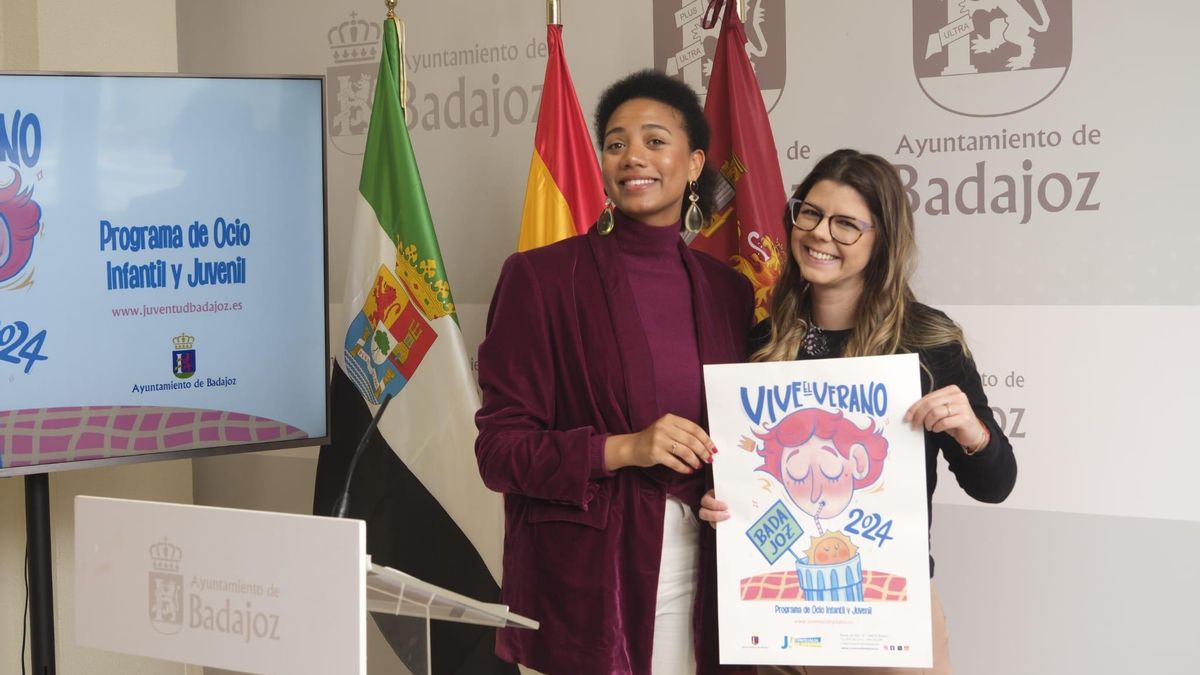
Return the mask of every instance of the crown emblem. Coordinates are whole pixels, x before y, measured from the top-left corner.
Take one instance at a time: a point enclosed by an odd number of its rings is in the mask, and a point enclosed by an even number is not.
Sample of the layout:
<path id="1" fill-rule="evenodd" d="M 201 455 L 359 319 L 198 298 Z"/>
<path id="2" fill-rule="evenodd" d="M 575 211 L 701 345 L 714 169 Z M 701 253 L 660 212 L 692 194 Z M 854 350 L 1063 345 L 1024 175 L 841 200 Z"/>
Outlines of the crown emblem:
<path id="1" fill-rule="evenodd" d="M 424 316 L 431 321 L 443 316 L 455 314 L 456 310 L 449 289 L 449 285 L 440 273 L 436 259 L 422 259 L 415 244 L 406 245 L 397 238 L 397 260 L 395 268 L 396 274 L 409 291 Z"/>
<path id="2" fill-rule="evenodd" d="M 164 536 L 163 542 L 152 544 L 149 548 L 153 571 L 179 573 L 182 556 L 182 549 L 174 544 L 169 543 Z"/>
<path id="3" fill-rule="evenodd" d="M 368 22 L 358 18 L 357 12 L 351 11 L 350 19 L 330 28 L 327 34 L 327 38 L 335 63 L 351 63 L 375 60 L 377 54 L 377 45 L 381 36 L 381 25 L 376 22 Z"/>
<path id="4" fill-rule="evenodd" d="M 172 341 L 176 350 L 191 350 L 195 342 L 195 337 L 182 332 L 179 336 L 172 338 Z"/>

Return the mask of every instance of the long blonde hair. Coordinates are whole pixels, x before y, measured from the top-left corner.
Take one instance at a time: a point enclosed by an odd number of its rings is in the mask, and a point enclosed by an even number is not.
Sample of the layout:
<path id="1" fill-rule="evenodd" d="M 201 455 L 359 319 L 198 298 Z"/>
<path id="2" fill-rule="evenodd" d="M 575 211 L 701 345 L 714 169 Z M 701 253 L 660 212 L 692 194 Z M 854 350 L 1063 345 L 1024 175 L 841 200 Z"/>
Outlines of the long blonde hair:
<path id="1" fill-rule="evenodd" d="M 970 356 L 961 328 L 942 314 L 917 303 L 909 284 L 916 247 L 913 217 L 908 199 L 895 168 L 882 157 L 842 148 L 821 159 L 795 191 L 793 198 L 804 199 L 816 183 L 827 180 L 853 188 L 862 198 L 870 210 L 877 234 L 869 262 L 864 271 L 864 285 L 843 356 L 883 355 L 910 352 L 957 342 L 965 355 Z M 768 343 L 752 355 L 752 361 L 795 360 L 805 335 L 810 328 L 811 288 L 793 261 L 789 261 L 774 291 L 771 307 L 771 333 Z M 785 213 L 785 229 L 790 235 L 793 224 Z"/>

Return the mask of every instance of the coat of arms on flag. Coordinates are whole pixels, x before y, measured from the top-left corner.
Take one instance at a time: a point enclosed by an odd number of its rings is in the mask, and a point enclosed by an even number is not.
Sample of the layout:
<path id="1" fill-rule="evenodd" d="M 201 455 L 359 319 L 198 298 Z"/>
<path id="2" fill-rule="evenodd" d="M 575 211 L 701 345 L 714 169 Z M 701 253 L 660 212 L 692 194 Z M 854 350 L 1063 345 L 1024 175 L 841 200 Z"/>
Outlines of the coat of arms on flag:
<path id="1" fill-rule="evenodd" d="M 398 393 L 413 376 L 422 359 L 437 338 L 437 334 L 393 274 L 385 267 L 381 266 L 372 289 L 364 305 L 347 332 L 345 361 L 349 375 L 361 392 L 377 404 L 386 396 Z"/>

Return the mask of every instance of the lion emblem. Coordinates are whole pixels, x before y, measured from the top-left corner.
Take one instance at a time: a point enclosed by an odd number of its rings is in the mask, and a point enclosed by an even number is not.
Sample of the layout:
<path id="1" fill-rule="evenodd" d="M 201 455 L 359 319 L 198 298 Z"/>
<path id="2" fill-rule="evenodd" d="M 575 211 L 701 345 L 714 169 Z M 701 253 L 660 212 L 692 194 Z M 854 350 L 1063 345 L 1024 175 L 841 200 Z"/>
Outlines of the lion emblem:
<path id="1" fill-rule="evenodd" d="M 154 579 L 154 601 L 151 611 L 152 619 L 159 622 L 172 623 L 178 623 L 178 609 L 176 596 L 179 587 L 175 581 L 159 577 Z"/>
<path id="2" fill-rule="evenodd" d="M 755 323 L 768 318 L 771 292 L 782 272 L 783 259 L 780 245 L 770 237 L 754 232 L 749 235 L 749 245 L 755 252 L 745 257 L 736 254 L 731 257 L 730 262 L 733 268 L 748 278 L 753 285 L 755 300 Z"/>
<path id="3" fill-rule="evenodd" d="M 1034 0 L 1041 17 L 1038 22 L 1015 0 L 965 0 L 964 7 L 967 13 L 972 15 L 976 12 L 1000 10 L 1005 16 L 1001 18 L 993 18 L 989 25 L 987 36 L 977 35 L 972 39 L 971 49 L 974 54 L 991 53 L 1007 42 L 1016 46 L 1019 50 L 1018 55 L 1007 60 L 1007 68 L 1011 70 L 1025 69 L 1031 66 L 1036 50 L 1033 32 L 1044 33 L 1049 28 L 1050 20 L 1042 0 Z"/>

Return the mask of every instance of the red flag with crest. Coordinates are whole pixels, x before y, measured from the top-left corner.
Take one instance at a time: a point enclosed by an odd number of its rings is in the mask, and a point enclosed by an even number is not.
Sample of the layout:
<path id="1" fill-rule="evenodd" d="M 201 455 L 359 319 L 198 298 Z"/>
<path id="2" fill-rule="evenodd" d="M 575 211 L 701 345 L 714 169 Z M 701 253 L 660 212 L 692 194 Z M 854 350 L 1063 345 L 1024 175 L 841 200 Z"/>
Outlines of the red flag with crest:
<path id="1" fill-rule="evenodd" d="M 760 321 L 768 316 L 771 290 L 787 262 L 787 243 L 782 218 L 786 200 L 773 134 L 757 79 L 745 48 L 747 41 L 744 25 L 738 15 L 736 0 L 711 0 L 703 22 L 704 28 L 711 29 L 723 12 L 722 23 L 707 90 L 705 111 L 712 133 L 707 162 L 719 172 L 715 209 L 709 224 L 692 243 L 692 247 L 727 261 L 753 283 L 756 301 L 755 318 Z"/>

